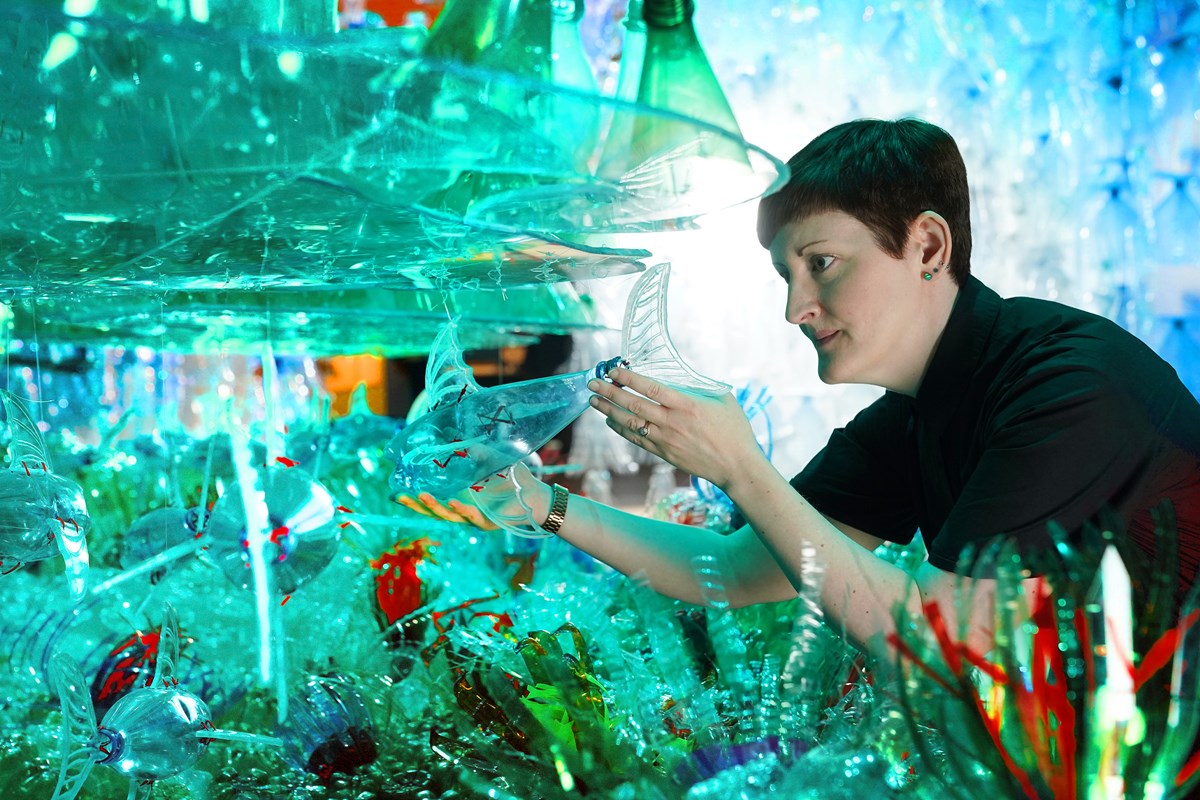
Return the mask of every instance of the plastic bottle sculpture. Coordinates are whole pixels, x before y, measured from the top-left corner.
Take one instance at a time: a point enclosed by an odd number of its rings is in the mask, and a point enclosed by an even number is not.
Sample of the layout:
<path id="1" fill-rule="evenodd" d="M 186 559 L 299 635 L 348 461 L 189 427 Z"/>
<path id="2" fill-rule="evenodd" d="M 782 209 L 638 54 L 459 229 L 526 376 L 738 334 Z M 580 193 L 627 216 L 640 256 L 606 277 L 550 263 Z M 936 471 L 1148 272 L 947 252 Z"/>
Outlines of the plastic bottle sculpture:
<path id="1" fill-rule="evenodd" d="M 451 323 L 434 343 L 426 377 L 432 410 L 402 429 L 386 448 L 397 466 L 389 482 L 394 490 L 429 493 L 444 497 L 471 488 L 473 500 L 494 523 L 518 535 L 544 536 L 523 503 L 515 477 L 504 471 L 533 453 L 588 409 L 591 394 L 586 385 L 591 379 L 603 379 L 620 364 L 679 389 L 714 396 L 728 391 L 730 387 L 701 376 L 683 362 L 670 340 L 666 328 L 666 293 L 669 265 L 664 263 L 651 268 L 636 282 L 628 301 L 621 344 L 624 354 L 599 363 L 593 369 L 482 389 L 461 357 Z M 482 492 L 482 483 L 501 476 L 509 484 L 510 492 Z M 523 511 L 506 510 L 514 498 Z"/>
<path id="2" fill-rule="evenodd" d="M 60 652 L 52 658 L 51 679 L 60 700 L 63 716 L 60 776 L 51 800 L 74 800 L 96 764 L 108 766 L 132 780 L 130 797 L 149 798 L 155 781 L 175 776 L 193 765 L 214 738 L 247 741 L 278 746 L 282 742 L 274 737 L 214 729 L 209 708 L 201 698 L 179 687 L 174 671 L 179 658 L 179 625 L 174 609 L 166 603 L 155 672 L 149 683 L 117 700 L 98 724 L 86 681 L 72 657 Z"/>
<path id="3" fill-rule="evenodd" d="M 349 773 L 376 760 L 378 753 L 373 722 L 363 697 L 350 679 L 336 675 L 311 677 L 293 700 L 285 723 L 280 726 L 278 733 L 284 744 L 284 758 L 295 767 L 317 775 L 321 781 L 328 783 L 334 773 Z"/>
<path id="4" fill-rule="evenodd" d="M 0 393 L 11 434 L 8 469 L 0 472 L 0 572 L 8 573 L 24 564 L 41 561 L 60 554 L 65 561 L 67 579 L 72 599 L 77 603 L 83 596 L 89 564 L 86 537 L 91 525 L 82 489 L 78 484 L 54 473 L 42 435 L 24 403 L 11 393 Z"/>
<path id="5" fill-rule="evenodd" d="M 426 58 L 454 62 L 486 73 L 473 73 L 465 79 L 439 76 L 433 88 L 409 75 L 406 89 L 417 103 L 431 102 L 431 121 L 452 125 L 463 121 L 475 102 L 470 98 L 482 89 L 488 96 L 487 114 L 478 109 L 471 120 L 475 136 L 492 136 L 517 124 L 528 128 L 530 144 L 537 143 L 541 150 L 539 161 L 463 171 L 450 185 L 422 199 L 422 206 L 476 220 L 525 228 L 558 227 L 558 220 L 537 218 L 537 205 L 526 198 L 544 199 L 538 186 L 549 182 L 538 176 L 555 174 L 574 183 L 587 174 L 587 164 L 598 137 L 599 106 L 588 97 L 598 92 L 578 31 L 584 2 L 563 0 L 450 0 L 439 14 L 422 53 Z M 552 86 L 568 87 L 566 94 L 555 91 Z M 532 159 L 532 150 L 523 157 Z"/>
<path id="6" fill-rule="evenodd" d="M 341 529 L 335 520 L 336 504 L 324 486 L 299 469 L 274 467 L 259 471 L 259 485 L 267 510 L 269 539 L 274 546 L 273 557 L 267 562 L 275 592 L 285 595 L 291 593 L 318 574 L 329 564 L 337 550 Z M 252 587 L 245 501 L 241 488 L 235 482 L 216 502 L 205 530 L 209 543 L 209 554 L 231 582 L 243 588 Z"/>
<path id="7" fill-rule="evenodd" d="M 137 519 L 122 538 L 122 547 L 119 559 L 120 565 L 127 570 L 136 567 L 153 558 L 158 557 L 167 552 L 178 553 L 182 556 L 196 551 L 199 546 L 198 540 L 203 536 L 201 508 L 197 507 L 185 508 L 170 506 L 150 510 Z M 151 582 L 157 582 L 165 567 L 159 566 L 152 573 Z"/>

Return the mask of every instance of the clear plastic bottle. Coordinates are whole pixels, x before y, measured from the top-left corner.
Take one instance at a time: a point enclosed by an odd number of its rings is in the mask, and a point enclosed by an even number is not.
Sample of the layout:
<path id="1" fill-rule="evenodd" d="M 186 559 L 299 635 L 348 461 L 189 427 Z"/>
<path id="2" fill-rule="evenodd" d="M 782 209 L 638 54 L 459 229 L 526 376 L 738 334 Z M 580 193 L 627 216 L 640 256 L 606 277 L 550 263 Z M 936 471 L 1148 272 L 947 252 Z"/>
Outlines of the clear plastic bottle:
<path id="1" fill-rule="evenodd" d="M 591 379 L 604 377 L 620 359 L 614 358 L 588 370 L 515 383 L 465 395 L 462 400 L 431 412 L 400 432 L 388 446 L 388 454 L 399 465 L 392 477 L 392 489 L 429 493 L 439 497 L 448 496 L 478 484 L 485 479 L 505 470 L 538 449 L 585 411 L 593 394 L 586 386 Z M 447 450 L 445 443 L 458 444 Z"/>

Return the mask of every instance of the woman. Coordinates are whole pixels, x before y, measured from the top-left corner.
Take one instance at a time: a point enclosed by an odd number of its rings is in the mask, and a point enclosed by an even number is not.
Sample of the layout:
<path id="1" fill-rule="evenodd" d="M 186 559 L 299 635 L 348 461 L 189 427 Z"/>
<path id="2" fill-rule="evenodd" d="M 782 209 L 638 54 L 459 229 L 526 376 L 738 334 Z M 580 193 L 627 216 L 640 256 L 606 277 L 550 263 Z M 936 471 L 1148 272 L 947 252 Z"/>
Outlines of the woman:
<path id="1" fill-rule="evenodd" d="M 758 233 L 787 289 L 785 315 L 817 352 L 819 377 L 826 383 L 866 383 L 887 391 L 831 437 L 825 448 L 790 482 L 768 463 L 733 397 L 711 399 L 683 394 L 625 369 L 592 384 L 593 405 L 619 434 L 685 472 L 707 479 L 727 493 L 748 523 L 729 536 L 632 516 L 581 498 L 531 482 L 527 495 L 548 529 L 626 574 L 643 573 L 658 592 L 699 603 L 691 558 L 715 555 L 735 606 L 795 597 L 804 547 L 813 546 L 826 571 L 821 595 L 825 611 L 858 644 L 883 653 L 901 602 L 915 615 L 930 601 L 980 652 L 990 649 L 994 581 L 961 557 L 1001 536 L 1032 561 L 1052 550 L 1049 522 L 1074 536 L 1106 514 L 1119 516 L 1127 542 L 1152 555 L 1156 545 L 1152 509 L 1169 500 L 1177 516 L 1181 592 L 1192 584 L 1200 554 L 1200 407 L 1167 364 L 1141 342 L 1108 320 L 1058 304 L 1026 298 L 1002 299 L 970 274 L 971 238 L 966 170 L 953 138 L 932 123 L 910 120 L 857 120 L 826 131 L 791 159 L 788 186 L 760 203 Z M 921 529 L 930 557 L 912 576 L 872 554 L 882 541 L 907 542 Z M 958 590 L 968 581 L 972 608 L 960 608 Z"/>

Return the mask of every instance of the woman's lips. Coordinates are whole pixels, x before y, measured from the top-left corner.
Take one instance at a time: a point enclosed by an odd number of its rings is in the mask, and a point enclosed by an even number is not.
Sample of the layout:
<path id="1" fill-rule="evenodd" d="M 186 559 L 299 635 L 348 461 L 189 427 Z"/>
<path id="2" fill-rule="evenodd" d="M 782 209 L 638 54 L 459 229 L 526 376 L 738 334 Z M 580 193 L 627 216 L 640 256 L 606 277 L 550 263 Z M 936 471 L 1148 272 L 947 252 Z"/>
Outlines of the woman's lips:
<path id="1" fill-rule="evenodd" d="M 839 334 L 839 330 L 822 331 L 815 332 L 813 338 L 814 344 L 818 349 L 827 345 Z"/>

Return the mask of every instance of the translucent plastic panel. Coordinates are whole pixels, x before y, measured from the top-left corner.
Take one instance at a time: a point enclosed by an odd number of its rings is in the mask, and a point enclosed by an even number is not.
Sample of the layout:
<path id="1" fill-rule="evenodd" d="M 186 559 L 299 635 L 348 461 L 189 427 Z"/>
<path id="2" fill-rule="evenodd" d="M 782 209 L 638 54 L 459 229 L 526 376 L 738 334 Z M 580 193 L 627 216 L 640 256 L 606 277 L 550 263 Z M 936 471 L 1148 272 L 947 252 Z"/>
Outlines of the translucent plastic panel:
<path id="1" fill-rule="evenodd" d="M 163 350 L 190 352 L 260 353 L 264 342 L 270 342 L 275 352 L 317 356 L 369 352 L 391 357 L 423 355 L 452 314 L 465 321 L 462 332 L 465 350 L 531 343 L 538 335 L 601 327 L 570 283 L 520 287 L 504 292 L 391 291 L 358 289 L 328 290 L 207 291 L 121 295 L 102 298 L 66 295 L 18 301 L 11 306 L 14 338 L 85 345 L 141 345 Z"/>
<path id="2" fill-rule="evenodd" d="M 496 71 L 419 58 L 394 30 L 296 38 L 188 23 L 134 22 L 96 14 L 80 19 L 61 16 L 39 4 L 7 3 L 0 10 L 0 205 L 0 274 L 23 293 L 49 293 L 71 286 L 186 288 L 345 284 L 421 287 L 449 280 L 489 279 L 504 285 L 634 271 L 641 253 L 595 247 L 597 233 L 672 228 L 686 219 L 755 197 L 777 184 L 784 166 L 731 133 L 682 117 Z M 664 126 L 672 133 L 665 145 L 598 179 L 578 148 L 580 119 L 610 130 Z M 542 239 L 565 248 L 548 273 L 537 265 Z"/>

